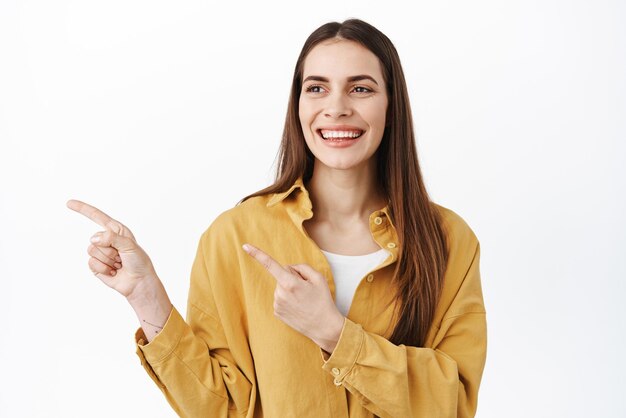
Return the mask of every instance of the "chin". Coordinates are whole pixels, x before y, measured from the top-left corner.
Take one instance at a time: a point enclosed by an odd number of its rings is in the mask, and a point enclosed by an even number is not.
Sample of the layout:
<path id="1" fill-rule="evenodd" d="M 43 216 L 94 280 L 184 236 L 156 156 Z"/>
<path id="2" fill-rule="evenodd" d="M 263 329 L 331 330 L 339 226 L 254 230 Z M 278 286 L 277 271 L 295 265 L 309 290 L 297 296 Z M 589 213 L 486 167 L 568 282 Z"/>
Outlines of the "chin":
<path id="1" fill-rule="evenodd" d="M 317 165 L 322 166 L 326 169 L 339 170 L 348 170 L 358 168 L 363 168 L 365 161 L 350 159 L 334 158 L 320 158 L 322 159 L 316 157 L 317 161 Z"/>

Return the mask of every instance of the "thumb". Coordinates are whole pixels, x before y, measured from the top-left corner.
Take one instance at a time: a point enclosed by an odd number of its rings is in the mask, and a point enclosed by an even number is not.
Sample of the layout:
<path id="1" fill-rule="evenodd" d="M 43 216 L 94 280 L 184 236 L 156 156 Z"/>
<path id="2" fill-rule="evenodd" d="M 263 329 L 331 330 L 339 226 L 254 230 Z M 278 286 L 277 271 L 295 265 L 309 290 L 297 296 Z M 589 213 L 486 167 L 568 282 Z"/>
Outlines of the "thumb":
<path id="1" fill-rule="evenodd" d="M 306 264 L 297 264 L 295 265 L 291 265 L 289 266 L 308 281 L 317 282 L 321 280 L 325 280 L 324 276 L 319 272 L 310 266 Z"/>
<path id="2" fill-rule="evenodd" d="M 109 246 L 114 248 L 118 250 L 118 252 L 130 252 L 136 249 L 137 245 L 135 241 L 131 238 L 120 235 L 110 230 L 107 230 L 98 232 L 91 237 L 90 241 L 95 245 L 105 247 Z"/>

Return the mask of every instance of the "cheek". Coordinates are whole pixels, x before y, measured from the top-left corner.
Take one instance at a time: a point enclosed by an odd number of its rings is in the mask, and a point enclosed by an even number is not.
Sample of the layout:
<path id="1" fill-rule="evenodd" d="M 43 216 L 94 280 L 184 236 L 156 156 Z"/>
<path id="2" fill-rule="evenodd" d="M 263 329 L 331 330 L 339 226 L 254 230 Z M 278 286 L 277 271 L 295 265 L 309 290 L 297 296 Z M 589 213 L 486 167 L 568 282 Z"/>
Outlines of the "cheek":
<path id="1" fill-rule="evenodd" d="M 371 130 L 381 132 L 385 129 L 385 112 L 380 110 L 376 110 L 371 112 L 370 111 L 367 115 L 363 115 L 364 119 L 367 120 Z"/>
<path id="2" fill-rule="evenodd" d="M 301 130 L 303 134 L 305 142 L 309 147 L 312 140 L 311 127 L 310 113 L 308 110 L 306 104 L 300 102 L 299 107 L 299 118 Z"/>
<path id="3" fill-rule="evenodd" d="M 367 115 L 364 115 L 369 122 L 370 128 L 374 130 L 382 132 L 385 128 L 386 116 L 386 106 L 376 106 L 368 109 Z"/>
<path id="4" fill-rule="evenodd" d="M 305 110 L 302 105 L 300 105 L 299 110 L 299 119 L 301 128 L 306 138 L 308 130 L 308 124 L 307 115 Z"/>
<path id="5" fill-rule="evenodd" d="M 303 127 L 304 128 L 312 122 L 312 111 L 306 101 L 300 101 L 299 106 L 299 116 L 301 123 Z"/>

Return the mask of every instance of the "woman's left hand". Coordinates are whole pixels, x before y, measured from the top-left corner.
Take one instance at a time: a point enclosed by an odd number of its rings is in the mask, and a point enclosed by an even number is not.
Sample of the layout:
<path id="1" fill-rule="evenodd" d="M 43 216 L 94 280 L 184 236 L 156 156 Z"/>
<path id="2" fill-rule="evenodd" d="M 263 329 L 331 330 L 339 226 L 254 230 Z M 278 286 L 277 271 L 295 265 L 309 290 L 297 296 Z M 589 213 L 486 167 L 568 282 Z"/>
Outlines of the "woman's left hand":
<path id="1" fill-rule="evenodd" d="M 307 264 L 299 264 L 282 266 L 270 256 L 259 249 L 249 244 L 244 244 L 244 250 L 266 268 L 276 280 L 277 284 L 274 295 L 274 308 L 275 316 L 291 327 L 309 338 L 328 353 L 332 353 L 336 345 L 342 330 L 345 318 L 338 310 L 333 300 L 325 277 L 320 273 Z"/>

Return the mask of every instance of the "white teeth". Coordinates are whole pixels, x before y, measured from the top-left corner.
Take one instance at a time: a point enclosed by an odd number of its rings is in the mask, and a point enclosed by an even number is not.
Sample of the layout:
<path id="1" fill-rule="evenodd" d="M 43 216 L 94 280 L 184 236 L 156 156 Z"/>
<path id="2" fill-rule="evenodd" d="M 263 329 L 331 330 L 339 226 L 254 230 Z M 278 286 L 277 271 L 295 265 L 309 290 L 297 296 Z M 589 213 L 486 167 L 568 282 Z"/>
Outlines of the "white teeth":
<path id="1" fill-rule="evenodd" d="M 362 133 L 363 132 L 349 131 L 333 131 L 323 130 L 322 129 L 321 134 L 324 139 L 333 138 L 355 138 L 359 137 Z"/>

